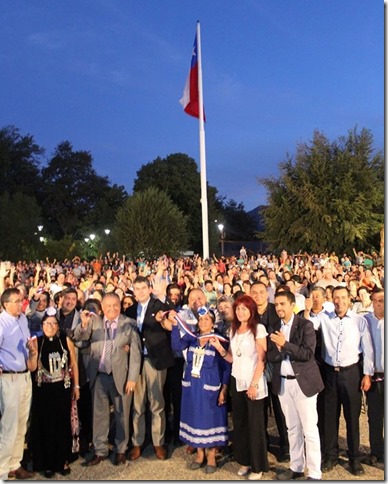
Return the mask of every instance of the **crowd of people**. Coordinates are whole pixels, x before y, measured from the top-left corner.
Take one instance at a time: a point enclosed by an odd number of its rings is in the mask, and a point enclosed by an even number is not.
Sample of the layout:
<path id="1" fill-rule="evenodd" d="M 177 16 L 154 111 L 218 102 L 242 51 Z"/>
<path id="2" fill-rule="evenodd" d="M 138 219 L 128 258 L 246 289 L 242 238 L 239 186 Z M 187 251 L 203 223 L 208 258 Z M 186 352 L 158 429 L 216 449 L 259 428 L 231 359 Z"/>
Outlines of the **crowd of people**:
<path id="1" fill-rule="evenodd" d="M 292 480 L 306 475 L 309 480 L 319 480 L 339 463 L 338 433 L 341 410 L 345 420 L 350 474 L 360 476 L 365 472 L 362 464 L 377 465 L 384 464 L 384 262 L 376 252 L 369 255 L 359 251 L 339 256 L 335 253 L 307 254 L 248 254 L 243 246 L 237 256 L 202 259 L 199 255 L 174 259 L 165 255 L 156 260 L 129 260 L 124 256 L 108 253 L 92 260 L 36 261 L 0 262 L 0 479 L 29 479 L 38 471 L 50 479 L 57 473 L 70 475 L 72 462 L 83 456 L 85 467 L 96 466 L 113 452 L 113 463 L 118 466 L 139 458 L 147 444 L 152 444 L 157 459 L 168 459 L 168 444 L 186 447 L 189 471 L 217 472 L 217 457 L 228 451 L 239 464 L 238 475 L 258 481 L 268 469 L 268 414 L 274 413 L 279 447 L 275 458 L 289 465 L 276 477 L 280 480 Z M 361 455 L 359 420 L 363 400 L 368 412 L 370 454 Z"/>

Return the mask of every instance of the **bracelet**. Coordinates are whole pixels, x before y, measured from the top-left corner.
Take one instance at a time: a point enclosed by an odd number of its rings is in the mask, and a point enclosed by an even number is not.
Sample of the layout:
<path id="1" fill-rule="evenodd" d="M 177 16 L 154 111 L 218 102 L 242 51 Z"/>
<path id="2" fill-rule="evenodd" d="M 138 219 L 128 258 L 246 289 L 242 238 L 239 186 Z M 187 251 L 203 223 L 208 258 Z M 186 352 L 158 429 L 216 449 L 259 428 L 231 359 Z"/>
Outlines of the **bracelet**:
<path id="1" fill-rule="evenodd" d="M 225 358 L 227 356 L 228 352 L 226 351 L 225 350 L 224 354 L 221 354 L 222 358 Z"/>
<path id="2" fill-rule="evenodd" d="M 250 386 L 251 386 L 257 389 L 259 388 L 259 384 L 257 383 L 253 383 L 255 382 L 251 381 Z"/>
<path id="3" fill-rule="evenodd" d="M 74 385 L 74 388 L 79 389 L 80 389 L 80 386 L 78 385 Z"/>

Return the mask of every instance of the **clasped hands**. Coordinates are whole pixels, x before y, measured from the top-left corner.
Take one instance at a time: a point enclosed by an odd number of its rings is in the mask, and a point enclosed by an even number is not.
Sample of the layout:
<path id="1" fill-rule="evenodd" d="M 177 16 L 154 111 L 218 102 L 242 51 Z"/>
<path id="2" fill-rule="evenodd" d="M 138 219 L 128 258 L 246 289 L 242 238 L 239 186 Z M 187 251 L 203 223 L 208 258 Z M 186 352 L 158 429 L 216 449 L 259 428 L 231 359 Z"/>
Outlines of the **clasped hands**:
<path id="1" fill-rule="evenodd" d="M 284 346 L 286 341 L 285 336 L 281 331 L 275 331 L 275 332 L 270 334 L 270 340 L 276 344 L 278 350 L 281 351 L 282 347 Z"/>

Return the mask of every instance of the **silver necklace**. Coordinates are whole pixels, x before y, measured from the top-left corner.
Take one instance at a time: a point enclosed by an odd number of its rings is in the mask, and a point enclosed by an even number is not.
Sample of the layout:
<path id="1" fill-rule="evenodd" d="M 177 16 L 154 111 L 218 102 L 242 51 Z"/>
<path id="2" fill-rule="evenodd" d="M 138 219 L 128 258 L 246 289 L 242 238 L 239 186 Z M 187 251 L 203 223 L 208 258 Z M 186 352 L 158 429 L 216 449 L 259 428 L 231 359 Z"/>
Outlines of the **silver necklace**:
<path id="1" fill-rule="evenodd" d="M 242 354 L 241 347 L 240 349 L 243 339 L 244 341 L 245 335 L 249 332 L 247 331 L 241 334 L 237 334 L 236 345 L 237 347 L 236 352 L 236 356 L 240 357 Z"/>

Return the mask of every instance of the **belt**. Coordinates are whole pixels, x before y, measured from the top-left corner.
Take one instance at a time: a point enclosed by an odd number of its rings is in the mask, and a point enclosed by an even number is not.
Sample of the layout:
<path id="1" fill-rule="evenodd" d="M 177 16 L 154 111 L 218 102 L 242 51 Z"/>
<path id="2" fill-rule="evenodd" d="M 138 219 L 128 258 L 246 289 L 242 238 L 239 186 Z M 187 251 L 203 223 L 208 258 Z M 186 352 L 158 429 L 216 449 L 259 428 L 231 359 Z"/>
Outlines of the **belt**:
<path id="1" fill-rule="evenodd" d="M 373 376 L 372 377 L 372 381 L 375 382 L 380 382 L 384 381 L 384 373 L 382 372 L 375 372 Z"/>
<path id="2" fill-rule="evenodd" d="M 28 369 L 24 369 L 26 370 L 20 371 L 4 370 L 0 371 L 1 374 L 23 374 L 28 372 Z"/>
<path id="3" fill-rule="evenodd" d="M 296 378 L 296 376 L 290 375 L 285 375 L 287 376 L 281 375 L 280 374 L 281 378 L 283 378 L 289 380 L 297 379 Z"/>
<path id="4" fill-rule="evenodd" d="M 327 364 L 328 367 L 334 371 L 339 372 L 346 371 L 358 365 L 359 364 L 357 361 L 357 363 L 347 366 L 335 366 L 329 365 Z"/>

